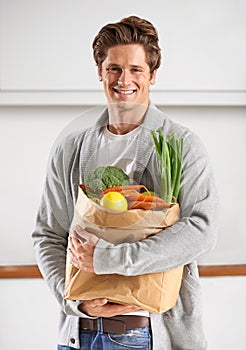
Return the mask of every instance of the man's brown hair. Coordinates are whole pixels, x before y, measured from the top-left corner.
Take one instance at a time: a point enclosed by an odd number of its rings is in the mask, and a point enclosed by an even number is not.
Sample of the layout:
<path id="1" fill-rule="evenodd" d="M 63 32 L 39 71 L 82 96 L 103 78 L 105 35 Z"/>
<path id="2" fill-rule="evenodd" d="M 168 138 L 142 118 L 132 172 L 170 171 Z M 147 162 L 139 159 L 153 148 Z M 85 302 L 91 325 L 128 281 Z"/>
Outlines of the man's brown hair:
<path id="1" fill-rule="evenodd" d="M 136 16 L 129 16 L 131 17 L 124 18 L 120 21 L 116 23 L 111 23 L 104 26 L 99 32 L 95 38 L 92 45 L 94 58 L 98 67 L 101 68 L 102 63 L 106 59 L 107 55 L 108 49 L 117 45 L 137 44 L 141 44 L 143 46 L 146 53 L 146 59 L 148 64 L 150 68 L 150 73 L 159 68 L 161 61 L 161 50 L 158 44 L 159 40 L 157 32 L 155 28 L 149 21 L 140 18 Z"/>

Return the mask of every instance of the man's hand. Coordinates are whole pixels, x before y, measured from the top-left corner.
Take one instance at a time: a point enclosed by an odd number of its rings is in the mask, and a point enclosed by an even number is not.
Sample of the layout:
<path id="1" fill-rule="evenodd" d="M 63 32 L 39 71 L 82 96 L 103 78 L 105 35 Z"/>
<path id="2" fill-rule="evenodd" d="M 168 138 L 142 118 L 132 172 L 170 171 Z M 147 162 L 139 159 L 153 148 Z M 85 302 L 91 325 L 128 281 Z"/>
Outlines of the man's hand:
<path id="1" fill-rule="evenodd" d="M 70 261 L 74 266 L 83 271 L 90 272 L 94 272 L 93 259 L 94 250 L 99 238 L 93 234 L 88 232 L 78 225 L 74 229 L 74 234 L 70 237 L 68 249 L 68 253 L 70 257 Z M 89 300 L 85 300 L 79 307 L 80 311 L 81 311 L 89 316 L 96 317 L 112 317 L 117 315 L 121 315 L 125 313 L 138 311 L 140 308 L 133 306 L 109 303 L 106 298 L 99 298 L 97 299 Z M 82 239 L 77 238 L 78 236 Z"/>
<path id="2" fill-rule="evenodd" d="M 135 312 L 140 310 L 140 308 L 133 306 L 116 304 L 112 303 L 108 303 L 107 299 L 105 298 L 100 298 L 96 299 L 90 300 L 86 300 L 81 304 L 79 306 L 80 311 L 81 311 L 89 316 L 94 317 L 112 317 L 130 312 Z"/>
<path id="3" fill-rule="evenodd" d="M 74 235 L 70 237 L 69 241 L 68 252 L 70 258 L 70 262 L 77 268 L 83 271 L 90 272 L 94 272 L 93 258 L 95 247 L 99 239 L 97 236 L 88 232 L 78 225 L 76 225 L 74 229 Z M 79 236 L 81 239 L 76 238 Z"/>

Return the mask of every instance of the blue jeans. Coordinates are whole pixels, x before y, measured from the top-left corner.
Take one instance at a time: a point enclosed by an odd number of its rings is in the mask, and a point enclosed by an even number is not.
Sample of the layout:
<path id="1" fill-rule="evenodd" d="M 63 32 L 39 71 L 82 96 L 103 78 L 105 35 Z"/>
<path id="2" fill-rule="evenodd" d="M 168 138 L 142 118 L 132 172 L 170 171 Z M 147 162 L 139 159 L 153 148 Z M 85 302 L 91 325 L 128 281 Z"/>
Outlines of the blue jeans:
<path id="1" fill-rule="evenodd" d="M 137 328 L 132 329 L 128 329 L 125 333 L 121 334 L 103 333 L 102 329 L 100 326 L 100 318 L 99 321 L 99 331 L 94 331 L 82 330 L 80 336 L 81 346 L 79 350 L 134 350 L 151 350 L 151 337 L 149 327 Z M 75 348 L 64 346 L 58 345 L 58 350 L 75 350 Z"/>

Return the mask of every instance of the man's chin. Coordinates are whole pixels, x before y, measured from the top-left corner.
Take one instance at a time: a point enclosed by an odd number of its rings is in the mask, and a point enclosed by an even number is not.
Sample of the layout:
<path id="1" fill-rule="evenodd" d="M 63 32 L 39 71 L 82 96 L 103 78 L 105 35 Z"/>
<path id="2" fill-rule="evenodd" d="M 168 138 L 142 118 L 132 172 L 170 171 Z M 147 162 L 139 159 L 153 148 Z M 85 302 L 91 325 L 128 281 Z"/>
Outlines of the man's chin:
<path id="1" fill-rule="evenodd" d="M 119 101 L 111 103 L 110 102 L 110 106 L 115 109 L 128 111 L 130 110 L 142 108 L 146 108 L 146 106 L 142 104 L 134 102 L 124 101 Z"/>

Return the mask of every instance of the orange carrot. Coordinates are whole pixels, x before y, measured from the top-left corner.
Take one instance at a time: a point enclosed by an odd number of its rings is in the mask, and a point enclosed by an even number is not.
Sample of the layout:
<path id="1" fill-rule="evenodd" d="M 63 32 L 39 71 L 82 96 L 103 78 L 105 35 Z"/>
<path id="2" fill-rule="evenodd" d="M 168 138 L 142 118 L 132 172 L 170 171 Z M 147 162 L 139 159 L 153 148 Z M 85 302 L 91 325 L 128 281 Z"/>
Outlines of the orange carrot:
<path id="1" fill-rule="evenodd" d="M 84 184 L 80 184 L 79 187 L 86 193 L 94 193 L 95 195 L 95 191 L 90 187 Z"/>
<path id="2" fill-rule="evenodd" d="M 152 202 L 157 202 L 163 204 L 163 205 L 167 205 L 167 203 L 161 198 L 156 196 L 139 193 L 135 191 L 130 191 L 128 192 L 123 192 L 124 195 L 128 201 L 135 201 Z"/>
<path id="3" fill-rule="evenodd" d="M 86 191 L 86 185 L 82 184 L 80 184 L 79 187 L 84 191 Z"/>
<path id="4" fill-rule="evenodd" d="M 165 204 L 156 202 L 151 202 L 137 201 L 133 201 L 128 203 L 128 209 L 142 209 L 146 210 L 155 209 L 161 209 L 170 208 L 171 206 L 171 205 L 165 202 Z"/>

